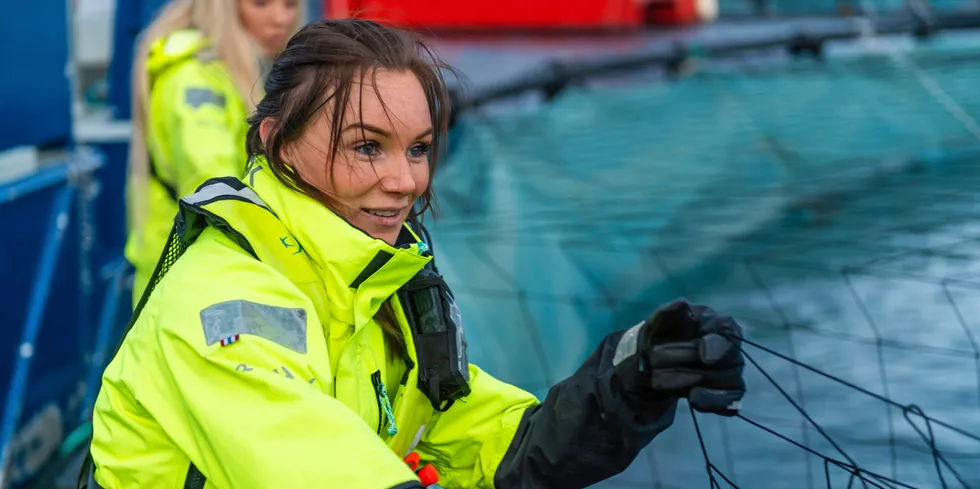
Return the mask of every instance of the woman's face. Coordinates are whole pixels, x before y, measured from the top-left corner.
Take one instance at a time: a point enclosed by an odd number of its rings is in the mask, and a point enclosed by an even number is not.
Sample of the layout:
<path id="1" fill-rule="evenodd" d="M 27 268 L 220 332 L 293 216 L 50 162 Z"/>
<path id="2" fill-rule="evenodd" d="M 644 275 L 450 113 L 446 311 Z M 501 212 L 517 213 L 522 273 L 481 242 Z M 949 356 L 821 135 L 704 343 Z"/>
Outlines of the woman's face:
<path id="1" fill-rule="evenodd" d="M 287 149 L 286 161 L 292 165 L 304 180 L 339 201 L 343 205 L 338 211 L 352 224 L 374 237 L 393 245 L 416 200 L 425 192 L 431 180 L 428 156 L 433 134 L 428 103 L 421 84 L 416 76 L 409 71 L 397 72 L 378 70 L 373 80 L 355 78 L 351 91 L 350 102 L 342 122 L 340 141 L 335 155 L 330 154 L 332 129 L 331 110 L 324 110 L 293 147 Z"/>
<path id="2" fill-rule="evenodd" d="M 298 0 L 238 0 L 238 10 L 240 19 L 245 29 L 257 42 L 266 56 L 273 56 L 285 47 L 291 32 L 297 22 L 300 13 Z"/>

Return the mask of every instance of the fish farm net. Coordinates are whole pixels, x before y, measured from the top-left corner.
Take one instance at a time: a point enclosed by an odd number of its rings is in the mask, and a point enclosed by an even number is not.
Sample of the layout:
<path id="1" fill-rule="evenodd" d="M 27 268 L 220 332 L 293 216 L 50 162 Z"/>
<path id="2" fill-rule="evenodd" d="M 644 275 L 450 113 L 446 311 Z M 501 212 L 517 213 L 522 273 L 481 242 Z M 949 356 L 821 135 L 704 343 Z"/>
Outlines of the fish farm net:
<path id="1" fill-rule="evenodd" d="M 819 56 L 788 56 L 768 51 L 684 63 L 672 77 L 650 70 L 573 84 L 548 101 L 519 110 L 473 110 L 459 117 L 451 154 L 435 180 L 440 216 L 429 225 L 440 267 L 460 302 L 470 346 L 470 360 L 494 375 L 544 397 L 549 386 L 572 373 L 607 333 L 633 325 L 662 303 L 681 295 L 734 316 L 745 328 L 748 390 L 740 417 L 724 418 L 692 413 L 682 401 L 673 426 L 657 438 L 623 474 L 595 486 L 605 488 L 672 488 L 980 487 L 980 115 L 980 33 L 942 33 L 926 40 L 878 37 L 826 45 Z"/>

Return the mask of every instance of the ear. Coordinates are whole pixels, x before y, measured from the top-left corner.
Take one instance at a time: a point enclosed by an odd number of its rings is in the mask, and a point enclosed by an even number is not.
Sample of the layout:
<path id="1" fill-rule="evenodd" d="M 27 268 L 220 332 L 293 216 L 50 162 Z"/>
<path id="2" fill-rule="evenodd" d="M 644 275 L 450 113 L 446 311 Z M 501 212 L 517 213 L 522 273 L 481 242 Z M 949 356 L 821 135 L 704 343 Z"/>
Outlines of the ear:
<path id="1" fill-rule="evenodd" d="M 267 142 L 269 137 L 273 130 L 277 128 L 279 121 L 272 117 L 266 117 L 260 124 L 260 135 L 263 145 L 267 150 Z M 288 161 L 287 155 L 288 149 L 286 148 L 281 148 L 279 155 L 280 160 Z"/>
<path id="2" fill-rule="evenodd" d="M 277 121 L 270 117 L 266 117 L 260 124 L 260 137 L 264 147 L 268 140 L 268 138 L 270 133 L 277 123 Z"/>

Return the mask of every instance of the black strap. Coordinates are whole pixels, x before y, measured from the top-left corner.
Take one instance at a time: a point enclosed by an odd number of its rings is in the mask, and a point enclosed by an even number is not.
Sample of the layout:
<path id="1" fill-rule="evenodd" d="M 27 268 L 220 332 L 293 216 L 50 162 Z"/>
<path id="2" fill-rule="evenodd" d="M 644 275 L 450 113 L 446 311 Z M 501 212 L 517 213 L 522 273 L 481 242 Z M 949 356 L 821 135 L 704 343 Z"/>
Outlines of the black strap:
<path id="1" fill-rule="evenodd" d="M 152 291 L 176 260 L 186 250 L 187 244 L 182 242 L 176 226 L 173 226 L 167 241 L 147 286 L 144 290 L 124 330 L 117 341 L 113 353 L 109 358 L 114 358 L 118 353 L 126 337 L 134 325 L 149 298 Z M 91 439 L 79 473 L 76 489 L 103 489 L 94 478 L 95 468 L 91 453 Z M 206 479 L 191 462 L 185 482 L 185 489 L 203 489 Z M 169 261 L 168 255 L 174 255 Z"/>
<path id="2" fill-rule="evenodd" d="M 436 265 L 433 248 L 432 240 L 427 229 L 416 216 L 412 218 L 408 219 L 408 224 L 419 237 L 424 241 L 428 248 L 428 250 L 426 254 L 433 257 L 427 268 L 429 268 L 437 273 L 439 273 Z"/>
<path id="3" fill-rule="evenodd" d="M 80 470 L 76 485 L 76 489 L 104 489 L 94 478 L 95 468 L 91 456 L 90 450 L 86 450 L 86 455 L 80 468 Z"/>
<path id="4" fill-rule="evenodd" d="M 114 358 L 118 353 L 126 337 L 134 325 L 156 285 L 162 278 L 173 264 L 184 252 L 189 244 L 182 242 L 176 225 L 171 228 L 170 234 L 148 284 L 136 306 L 124 330 L 117 341 L 113 354 L 108 358 Z M 95 468 L 91 453 L 91 441 L 81 468 L 76 487 L 80 489 L 102 489 L 94 478 Z M 191 462 L 185 482 L 185 489 L 203 489 L 206 479 L 196 467 Z M 171 255 L 169 261 L 167 255 Z"/>
<path id="5" fill-rule="evenodd" d="M 206 483 L 206 478 L 194 464 L 190 463 L 186 479 L 185 478 L 184 489 L 203 489 Z"/>
<path id="6" fill-rule="evenodd" d="M 115 347 L 114 351 L 110 358 L 114 358 L 118 353 L 126 337 L 139 317 L 152 292 L 163 277 L 197 237 L 200 233 L 183 233 L 182 229 L 192 224 L 183 222 L 182 214 L 178 213 L 165 246 L 147 285 Z M 210 220 L 206 220 L 208 226 L 213 226 L 222 231 L 258 260 L 257 255 L 245 238 L 222 219 L 212 215 Z M 203 489 L 207 479 L 199 469 L 191 462 L 185 480 L 184 489 Z M 90 450 L 88 450 L 79 477 L 78 488 L 85 489 L 86 485 L 82 481 L 90 479 L 89 484 L 94 484 L 94 467 Z M 198 190 L 215 180 L 220 180 L 239 191 L 246 187 L 242 182 L 232 177 L 214 178 L 201 185 Z M 175 190 L 161 181 L 175 202 L 179 202 Z M 153 175 L 160 181 L 154 169 Z M 102 489 L 97 487 L 90 487 L 87 489 Z M 151 159 L 151 169 L 155 167 Z"/>

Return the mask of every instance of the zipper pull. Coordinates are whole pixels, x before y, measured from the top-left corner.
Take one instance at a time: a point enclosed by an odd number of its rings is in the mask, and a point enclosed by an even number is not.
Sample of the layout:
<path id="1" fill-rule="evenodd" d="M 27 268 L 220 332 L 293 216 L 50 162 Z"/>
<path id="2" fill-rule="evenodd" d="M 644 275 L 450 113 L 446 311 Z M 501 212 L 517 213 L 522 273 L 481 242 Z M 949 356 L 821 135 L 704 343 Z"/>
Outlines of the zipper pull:
<path id="1" fill-rule="evenodd" d="M 380 404 L 388 421 L 388 427 L 387 431 L 389 436 L 393 436 L 398 433 L 392 409 L 383 381 L 379 381 L 377 384 L 377 396 Z"/>

